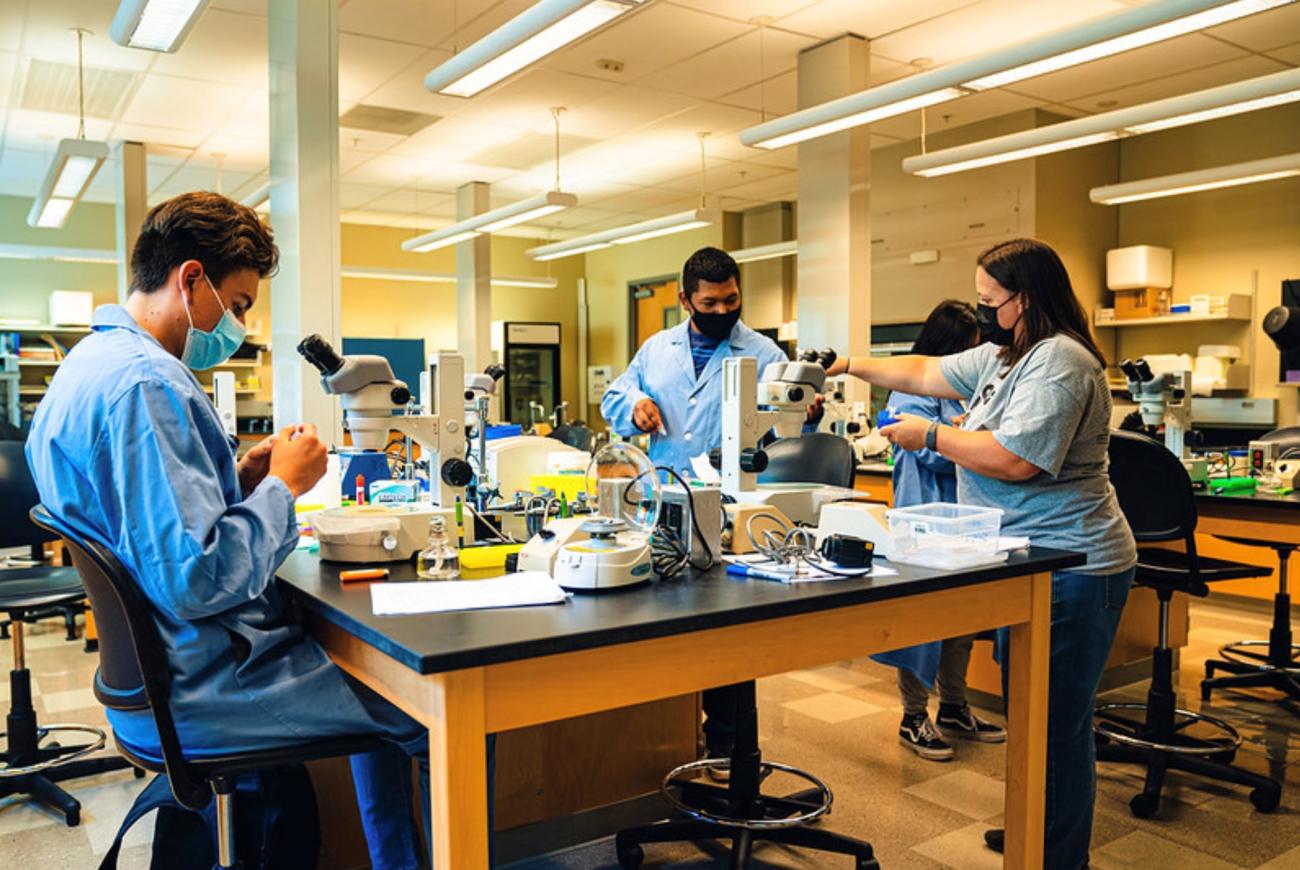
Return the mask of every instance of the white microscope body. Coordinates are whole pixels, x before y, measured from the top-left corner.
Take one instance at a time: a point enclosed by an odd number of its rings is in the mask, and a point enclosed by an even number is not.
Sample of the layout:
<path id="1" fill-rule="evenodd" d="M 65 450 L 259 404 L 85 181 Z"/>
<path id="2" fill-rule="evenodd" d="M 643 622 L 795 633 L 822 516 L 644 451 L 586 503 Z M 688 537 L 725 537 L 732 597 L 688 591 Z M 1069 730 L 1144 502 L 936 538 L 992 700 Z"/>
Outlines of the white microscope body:
<path id="1" fill-rule="evenodd" d="M 1135 362 L 1126 359 L 1120 363 L 1121 370 L 1128 380 L 1128 388 L 1139 409 L 1144 424 L 1153 428 L 1164 424 L 1164 444 L 1179 460 L 1186 457 L 1186 435 L 1191 426 L 1192 374 L 1189 370 L 1156 374 L 1144 358 Z"/>

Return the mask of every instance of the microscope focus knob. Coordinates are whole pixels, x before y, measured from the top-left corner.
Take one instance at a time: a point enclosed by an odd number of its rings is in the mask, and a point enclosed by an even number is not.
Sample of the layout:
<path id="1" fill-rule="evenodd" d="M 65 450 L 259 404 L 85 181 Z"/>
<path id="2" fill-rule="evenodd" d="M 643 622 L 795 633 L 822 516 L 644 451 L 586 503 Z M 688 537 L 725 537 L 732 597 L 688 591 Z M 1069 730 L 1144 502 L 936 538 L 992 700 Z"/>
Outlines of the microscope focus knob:
<path id="1" fill-rule="evenodd" d="M 802 387 L 798 386 L 791 386 L 787 393 L 787 399 L 792 402 L 798 402 L 803 401 L 804 395 L 804 391 Z"/>
<path id="2" fill-rule="evenodd" d="M 742 450 L 739 457 L 739 463 L 742 470 L 749 473 L 760 473 L 767 469 L 768 463 L 768 458 L 766 453 L 762 449 Z"/>
<path id="3" fill-rule="evenodd" d="M 861 424 L 857 421 L 851 421 L 846 424 L 846 433 L 853 435 L 858 435 L 861 431 Z"/>
<path id="4" fill-rule="evenodd" d="M 409 402 L 411 397 L 409 389 L 404 386 L 394 386 L 390 394 L 391 401 L 395 405 L 405 406 Z"/>
<path id="5" fill-rule="evenodd" d="M 443 463 L 440 471 L 440 475 L 443 481 L 450 486 L 457 487 L 465 487 L 470 483 L 473 477 L 472 467 L 465 460 L 458 458 L 452 458 Z"/>

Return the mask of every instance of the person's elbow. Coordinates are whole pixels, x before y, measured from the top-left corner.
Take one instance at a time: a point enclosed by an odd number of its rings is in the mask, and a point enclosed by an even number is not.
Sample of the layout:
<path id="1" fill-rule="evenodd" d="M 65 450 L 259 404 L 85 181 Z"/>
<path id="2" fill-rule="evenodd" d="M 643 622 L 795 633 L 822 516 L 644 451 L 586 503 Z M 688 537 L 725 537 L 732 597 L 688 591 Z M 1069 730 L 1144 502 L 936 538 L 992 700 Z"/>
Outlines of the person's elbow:
<path id="1" fill-rule="evenodd" d="M 1041 469 L 1024 459 L 1004 449 L 1003 454 L 999 459 L 996 470 L 997 475 L 1000 479 L 1011 482 L 1022 482 L 1027 481 L 1041 473 Z"/>

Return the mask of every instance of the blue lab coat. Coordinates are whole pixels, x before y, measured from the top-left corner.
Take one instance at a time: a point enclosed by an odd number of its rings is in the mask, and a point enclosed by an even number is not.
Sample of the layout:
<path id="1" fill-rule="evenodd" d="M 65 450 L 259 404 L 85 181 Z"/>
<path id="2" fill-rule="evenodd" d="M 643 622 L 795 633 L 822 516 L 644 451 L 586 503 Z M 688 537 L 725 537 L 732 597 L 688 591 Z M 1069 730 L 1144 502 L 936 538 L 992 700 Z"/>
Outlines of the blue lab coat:
<path id="1" fill-rule="evenodd" d="M 173 675 L 171 707 L 186 754 L 258 750 L 318 737 L 375 732 L 413 741 L 422 733 L 414 722 L 364 691 L 359 692 L 293 620 L 274 583 L 273 573 L 299 541 L 293 496 L 281 480 L 269 476 L 245 498 L 237 477 L 234 451 L 210 401 L 191 372 L 137 325 L 125 309 L 111 304 L 95 311 L 91 334 L 79 342 L 60 366 L 36 413 L 26 450 L 43 505 L 73 528 L 110 548 L 137 580 L 151 602 Z M 159 743 L 149 712 L 107 712 L 117 738 L 138 751 L 155 754 Z"/>
<path id="2" fill-rule="evenodd" d="M 926 449 L 907 451 L 895 448 L 893 473 L 894 507 L 905 507 L 936 502 L 957 503 L 956 465 L 937 452 Z M 941 653 L 941 642 L 931 642 L 872 656 L 878 662 L 911 671 L 928 686 L 934 687 Z M 887 403 L 895 412 L 910 414 L 948 424 L 965 412 L 964 404 L 957 400 L 918 396 L 893 391 Z"/>
<path id="3" fill-rule="evenodd" d="M 787 361 L 787 357 L 773 341 L 739 322 L 734 326 L 728 339 L 721 341 L 697 380 L 694 369 L 687 321 L 650 337 L 637 352 L 625 372 L 607 389 L 601 404 L 602 415 L 613 430 L 624 437 L 642 434 L 633 421 L 633 409 L 642 399 L 649 398 L 659 407 L 667 434 L 652 433 L 649 455 L 656 465 L 672 467 L 684 476 L 694 477 L 690 459 L 721 446 L 722 363 L 728 356 L 751 356 L 757 359 L 759 377 L 767 364 Z"/>

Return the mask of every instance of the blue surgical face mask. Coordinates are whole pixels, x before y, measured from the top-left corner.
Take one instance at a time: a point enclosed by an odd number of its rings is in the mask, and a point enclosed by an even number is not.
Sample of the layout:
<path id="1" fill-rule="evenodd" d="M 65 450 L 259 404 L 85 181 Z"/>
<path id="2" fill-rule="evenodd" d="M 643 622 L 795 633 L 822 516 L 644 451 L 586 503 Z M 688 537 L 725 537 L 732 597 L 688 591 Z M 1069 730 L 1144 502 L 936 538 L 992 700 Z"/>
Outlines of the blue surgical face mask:
<path id="1" fill-rule="evenodd" d="M 243 344 L 246 333 L 245 327 L 224 304 L 205 273 L 203 277 L 223 308 L 223 315 L 211 331 L 204 331 L 194 327 L 190 306 L 185 307 L 190 324 L 181 358 L 182 363 L 194 370 L 206 370 L 226 362 Z"/>

